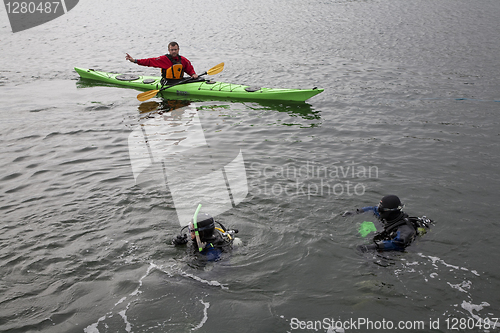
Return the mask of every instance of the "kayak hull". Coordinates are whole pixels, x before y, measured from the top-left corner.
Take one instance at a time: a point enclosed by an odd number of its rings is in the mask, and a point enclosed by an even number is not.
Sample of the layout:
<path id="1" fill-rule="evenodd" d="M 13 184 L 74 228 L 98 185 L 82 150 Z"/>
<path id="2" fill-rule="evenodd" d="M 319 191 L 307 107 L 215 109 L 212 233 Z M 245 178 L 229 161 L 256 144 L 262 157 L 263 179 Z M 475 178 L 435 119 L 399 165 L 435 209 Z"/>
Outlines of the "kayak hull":
<path id="1" fill-rule="evenodd" d="M 324 89 L 288 89 L 266 88 L 255 88 L 243 85 L 212 81 L 210 80 L 200 80 L 192 82 L 186 83 L 176 85 L 161 92 L 162 95 L 169 96 L 173 94 L 184 97 L 197 97 L 242 100 L 250 100 L 257 101 L 261 100 L 276 101 L 289 101 L 302 102 L 324 91 Z M 99 71 L 75 67 L 75 71 L 79 74 L 82 79 L 94 80 L 120 86 L 128 87 L 143 90 L 159 90 L 162 86 L 160 82 L 162 77 L 119 74 Z"/>

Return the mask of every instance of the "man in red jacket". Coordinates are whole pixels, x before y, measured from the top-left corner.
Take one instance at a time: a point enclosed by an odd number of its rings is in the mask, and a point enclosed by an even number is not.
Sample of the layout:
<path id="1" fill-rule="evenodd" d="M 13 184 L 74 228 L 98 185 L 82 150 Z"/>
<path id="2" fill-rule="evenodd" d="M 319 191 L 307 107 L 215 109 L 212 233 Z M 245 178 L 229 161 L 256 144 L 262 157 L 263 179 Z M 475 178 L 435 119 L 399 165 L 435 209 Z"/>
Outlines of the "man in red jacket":
<path id="1" fill-rule="evenodd" d="M 179 45 L 175 42 L 171 42 L 168 46 L 169 54 L 163 55 L 157 58 L 135 59 L 127 53 L 126 55 L 126 59 L 139 65 L 160 68 L 162 69 L 162 81 L 164 84 L 168 82 L 170 83 L 182 79 L 185 73 L 197 80 L 198 77 L 190 61 L 186 58 L 179 55 Z"/>

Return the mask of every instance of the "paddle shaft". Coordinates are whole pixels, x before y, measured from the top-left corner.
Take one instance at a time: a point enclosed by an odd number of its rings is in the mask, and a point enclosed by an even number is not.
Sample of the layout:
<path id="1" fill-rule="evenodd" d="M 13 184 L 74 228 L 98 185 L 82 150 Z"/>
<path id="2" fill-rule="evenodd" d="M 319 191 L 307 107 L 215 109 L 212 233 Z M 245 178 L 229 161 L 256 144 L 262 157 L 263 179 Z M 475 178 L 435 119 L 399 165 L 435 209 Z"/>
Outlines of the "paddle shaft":
<path id="1" fill-rule="evenodd" d="M 164 86 L 157 92 L 160 92 L 164 90 L 172 87 L 177 85 L 185 83 L 191 80 L 193 80 L 194 79 L 190 77 L 185 79 L 179 81 L 179 82 L 174 83 L 168 86 Z M 199 75 L 197 76 L 199 77 L 203 76 L 207 74 L 207 72 L 205 72 Z"/>
<path id="2" fill-rule="evenodd" d="M 145 101 L 155 96 L 159 92 L 177 85 L 185 83 L 193 79 L 191 78 L 187 78 L 168 86 L 163 86 L 158 90 L 152 90 L 142 93 L 137 96 L 138 101 Z M 198 76 L 199 77 L 203 76 L 207 74 L 212 75 L 219 73 L 223 70 L 224 66 L 224 63 L 220 63 L 207 71 L 203 73 Z"/>

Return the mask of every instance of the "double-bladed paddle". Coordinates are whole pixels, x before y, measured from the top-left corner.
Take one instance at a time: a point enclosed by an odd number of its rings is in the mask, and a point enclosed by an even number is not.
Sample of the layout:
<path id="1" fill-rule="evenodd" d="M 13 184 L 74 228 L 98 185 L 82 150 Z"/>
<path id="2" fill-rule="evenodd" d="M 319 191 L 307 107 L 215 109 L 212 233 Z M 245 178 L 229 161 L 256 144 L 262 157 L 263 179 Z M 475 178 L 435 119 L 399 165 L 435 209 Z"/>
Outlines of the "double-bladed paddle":
<path id="1" fill-rule="evenodd" d="M 163 86 L 160 90 L 153 90 L 147 91 L 138 95 L 137 94 L 137 99 L 142 102 L 147 100 L 157 95 L 157 93 L 164 90 L 180 84 L 185 83 L 193 79 L 190 77 L 173 84 L 167 86 Z M 214 75 L 219 73 L 223 70 L 224 66 L 224 63 L 220 63 L 203 73 L 198 76 L 199 77 L 206 75 Z"/>

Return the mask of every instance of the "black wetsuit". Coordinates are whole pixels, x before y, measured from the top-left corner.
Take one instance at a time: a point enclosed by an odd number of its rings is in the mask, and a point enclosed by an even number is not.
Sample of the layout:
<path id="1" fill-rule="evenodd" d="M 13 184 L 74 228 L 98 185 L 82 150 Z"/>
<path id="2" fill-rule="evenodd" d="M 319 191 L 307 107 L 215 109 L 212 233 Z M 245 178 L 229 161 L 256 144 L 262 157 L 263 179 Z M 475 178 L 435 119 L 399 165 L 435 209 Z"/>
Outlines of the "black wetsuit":
<path id="1" fill-rule="evenodd" d="M 402 251 L 413 242 L 418 235 L 425 233 L 425 230 L 430 227 L 431 220 L 430 220 L 425 217 L 409 217 L 406 213 L 401 212 L 398 217 L 392 220 L 388 221 L 381 219 L 381 220 L 384 225 L 384 230 L 373 237 L 374 244 L 360 246 L 359 248 L 364 251 L 368 250 L 391 251 Z M 373 211 L 380 220 L 380 215 L 377 210 L 377 207 L 365 207 L 360 210 L 365 211 Z"/>
<path id="2" fill-rule="evenodd" d="M 222 253 L 230 250 L 234 239 L 230 236 L 224 234 L 218 230 L 215 230 L 213 234 L 210 238 L 202 240 L 202 251 L 199 251 L 198 245 L 196 240 L 188 241 L 187 236 L 179 238 L 179 236 L 173 240 L 173 244 L 177 246 L 187 244 L 191 251 L 195 254 L 200 254 L 204 256 L 206 260 L 211 261 L 217 261 L 220 257 Z"/>

